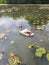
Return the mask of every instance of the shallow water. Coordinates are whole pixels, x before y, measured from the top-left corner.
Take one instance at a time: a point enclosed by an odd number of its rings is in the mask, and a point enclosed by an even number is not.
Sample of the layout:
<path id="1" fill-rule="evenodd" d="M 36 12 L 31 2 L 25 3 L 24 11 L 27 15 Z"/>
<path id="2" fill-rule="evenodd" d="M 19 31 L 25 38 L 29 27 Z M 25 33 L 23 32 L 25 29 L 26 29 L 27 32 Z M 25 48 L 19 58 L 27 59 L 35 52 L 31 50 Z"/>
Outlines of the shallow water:
<path id="1" fill-rule="evenodd" d="M 29 49 L 28 50 L 28 46 L 27 48 L 28 44 L 33 43 L 37 45 L 45 47 L 48 51 L 49 47 L 49 39 L 48 41 L 49 36 L 47 34 L 49 31 L 45 30 L 44 30 L 42 34 L 41 31 L 36 31 L 38 30 L 33 31 L 33 30 L 31 31 L 35 33 L 35 36 L 33 37 L 28 37 L 24 36 L 19 33 L 19 25 L 22 25 L 23 27 L 23 29 L 28 28 L 28 29 L 32 29 L 27 20 L 18 18 L 18 19 L 15 20 L 11 18 L 7 17 L 4 17 L 4 16 L 0 18 L 0 33 L 4 33 L 8 35 L 6 35 L 7 39 L 2 38 L 4 39 L 0 39 L 0 51 L 2 52 L 4 49 L 5 53 L 4 52 L 3 57 L 1 61 L 0 60 L 0 65 L 6 65 L 8 63 L 7 59 L 8 61 L 9 54 L 11 51 L 15 51 L 16 55 L 18 55 L 24 64 L 25 63 L 27 65 L 40 65 L 38 64 L 43 65 L 47 65 L 45 64 L 49 65 L 49 62 L 43 59 L 39 59 L 34 57 L 34 53 Z M 41 39 L 45 40 L 44 41 L 43 43 L 38 41 Z M 14 41 L 14 44 L 10 44 L 11 39 L 12 40 Z M 8 29 L 9 32 L 7 32 Z"/>

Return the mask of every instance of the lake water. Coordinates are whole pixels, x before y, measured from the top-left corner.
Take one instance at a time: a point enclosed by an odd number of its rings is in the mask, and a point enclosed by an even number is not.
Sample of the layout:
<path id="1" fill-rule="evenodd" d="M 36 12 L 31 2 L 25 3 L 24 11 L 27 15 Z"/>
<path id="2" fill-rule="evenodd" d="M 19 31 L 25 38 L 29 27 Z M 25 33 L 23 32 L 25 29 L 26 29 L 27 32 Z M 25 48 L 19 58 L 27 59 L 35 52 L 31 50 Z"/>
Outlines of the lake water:
<path id="1" fill-rule="evenodd" d="M 20 58 L 24 64 L 25 63 L 27 65 L 40 65 L 38 64 L 43 65 L 49 65 L 49 62 L 47 60 L 43 59 L 39 59 L 34 57 L 34 53 L 31 51 L 33 50 L 31 50 L 27 47 L 30 43 L 34 43 L 36 45 L 42 46 L 46 48 L 48 51 L 49 49 L 49 39 L 48 41 L 49 37 L 49 31 L 47 31 L 48 26 L 47 28 L 46 26 L 46 30 L 45 30 L 41 33 L 42 32 L 38 30 L 37 32 L 37 30 L 33 31 L 31 26 L 29 24 L 27 20 L 19 18 L 15 19 L 15 20 L 6 16 L 5 18 L 4 16 L 0 18 L 0 33 L 5 33 L 7 38 L 8 39 L 2 38 L 4 39 L 0 39 L 0 51 L 1 53 L 4 49 L 5 54 L 4 52 L 2 60 L 0 60 L 0 65 L 6 65 L 8 62 L 9 53 L 12 51 L 16 51 L 15 52 L 18 57 L 20 57 Z M 27 28 L 31 30 L 31 31 L 35 33 L 34 37 L 28 37 L 24 36 L 19 33 L 19 25 L 22 25 L 23 29 Z M 43 39 L 45 41 L 43 42 L 39 42 L 40 39 Z M 13 39 L 14 43 L 15 44 L 11 44 L 10 41 L 12 41 Z"/>

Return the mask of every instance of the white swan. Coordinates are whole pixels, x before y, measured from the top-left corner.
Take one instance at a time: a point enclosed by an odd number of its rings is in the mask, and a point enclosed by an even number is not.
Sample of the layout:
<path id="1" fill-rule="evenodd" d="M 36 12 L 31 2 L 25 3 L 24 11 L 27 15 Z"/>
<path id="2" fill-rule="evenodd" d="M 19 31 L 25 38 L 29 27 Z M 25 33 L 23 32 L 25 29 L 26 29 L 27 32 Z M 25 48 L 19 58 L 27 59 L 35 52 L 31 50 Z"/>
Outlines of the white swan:
<path id="1" fill-rule="evenodd" d="M 32 32 L 26 28 L 26 29 L 19 31 L 20 33 L 26 36 L 34 36 L 34 33 L 30 33 Z"/>

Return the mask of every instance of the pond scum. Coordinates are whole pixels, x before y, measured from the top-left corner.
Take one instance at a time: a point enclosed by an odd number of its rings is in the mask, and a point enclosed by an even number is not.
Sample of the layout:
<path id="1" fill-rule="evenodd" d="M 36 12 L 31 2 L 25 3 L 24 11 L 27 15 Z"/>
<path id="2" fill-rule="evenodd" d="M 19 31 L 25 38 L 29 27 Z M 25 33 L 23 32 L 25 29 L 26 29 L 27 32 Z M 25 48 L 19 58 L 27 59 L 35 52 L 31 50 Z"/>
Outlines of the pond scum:
<path id="1" fill-rule="evenodd" d="M 28 48 L 35 50 L 34 51 L 35 57 L 36 57 L 40 58 L 44 56 L 49 62 L 49 51 L 46 50 L 46 48 L 39 46 L 33 45 L 35 44 L 31 44 L 27 46 L 29 47 Z M 44 59 L 43 58 L 43 60 L 44 60 Z"/>

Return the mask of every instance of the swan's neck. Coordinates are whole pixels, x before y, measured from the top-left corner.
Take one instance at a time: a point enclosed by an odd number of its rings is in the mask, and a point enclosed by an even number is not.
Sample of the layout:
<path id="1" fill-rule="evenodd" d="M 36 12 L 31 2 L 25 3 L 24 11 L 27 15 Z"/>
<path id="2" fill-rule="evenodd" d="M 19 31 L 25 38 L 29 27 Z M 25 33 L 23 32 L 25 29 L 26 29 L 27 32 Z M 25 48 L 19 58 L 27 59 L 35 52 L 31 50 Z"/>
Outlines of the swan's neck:
<path id="1" fill-rule="evenodd" d="M 19 27 L 21 32 L 22 29 L 22 26 Z"/>

